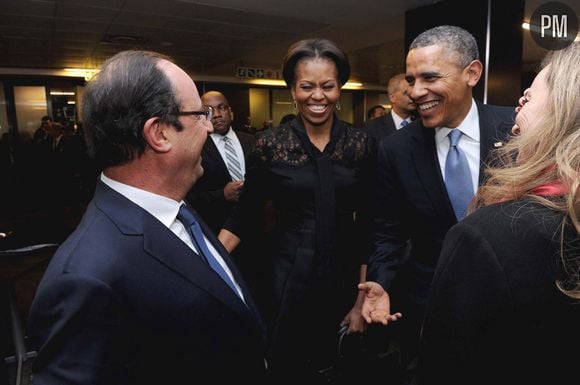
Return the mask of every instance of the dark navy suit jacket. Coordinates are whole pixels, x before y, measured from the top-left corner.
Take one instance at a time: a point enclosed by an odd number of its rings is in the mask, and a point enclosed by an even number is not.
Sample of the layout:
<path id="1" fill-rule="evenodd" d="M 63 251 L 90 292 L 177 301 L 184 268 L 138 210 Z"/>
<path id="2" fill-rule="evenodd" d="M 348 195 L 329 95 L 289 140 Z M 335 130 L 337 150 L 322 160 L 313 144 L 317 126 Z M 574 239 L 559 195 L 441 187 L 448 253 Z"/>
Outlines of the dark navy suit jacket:
<path id="1" fill-rule="evenodd" d="M 374 148 L 377 148 L 381 141 L 388 136 L 396 132 L 397 130 L 395 126 L 393 118 L 391 112 L 383 116 L 376 118 L 368 120 L 365 125 L 369 139 Z"/>
<path id="2" fill-rule="evenodd" d="M 449 228 L 457 222 L 446 189 L 440 169 L 435 141 L 435 129 L 424 127 L 421 120 L 417 119 L 403 129 L 387 137 L 380 143 L 378 150 L 375 214 L 375 230 L 373 236 L 373 252 L 369 259 L 367 279 L 379 283 L 389 292 L 406 249 L 407 239 L 411 240 L 411 251 L 407 261 L 409 273 L 406 292 L 419 306 L 425 306 L 429 288 L 438 259 L 443 239 Z M 505 141 L 513 124 L 513 108 L 484 105 L 477 102 L 480 127 L 480 185 L 483 180 L 483 169 L 490 153 L 496 143 Z"/>
<path id="3" fill-rule="evenodd" d="M 176 383 L 186 379 L 205 377 L 218 381 L 232 378 L 254 380 L 264 374 L 264 326 L 245 283 L 225 250 L 206 225 L 202 226 L 205 234 L 225 260 L 244 293 L 246 305 L 210 267 L 170 230 L 147 212 L 99 181 L 95 195 L 78 227 L 56 252 L 39 286 L 30 311 L 28 331 L 34 345 L 40 351 L 33 367 L 35 384 L 149 384 Z"/>

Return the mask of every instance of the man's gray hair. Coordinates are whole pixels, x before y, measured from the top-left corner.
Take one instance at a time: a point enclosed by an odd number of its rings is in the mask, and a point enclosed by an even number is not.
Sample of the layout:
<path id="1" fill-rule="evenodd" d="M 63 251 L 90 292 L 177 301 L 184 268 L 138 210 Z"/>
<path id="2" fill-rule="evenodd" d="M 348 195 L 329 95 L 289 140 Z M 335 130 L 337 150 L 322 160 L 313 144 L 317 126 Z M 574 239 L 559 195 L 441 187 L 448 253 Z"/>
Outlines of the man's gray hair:
<path id="1" fill-rule="evenodd" d="M 443 25 L 428 30 L 422 33 L 414 39 L 410 46 L 410 50 L 423 47 L 437 45 L 441 45 L 445 46 L 451 59 L 461 68 L 465 67 L 474 60 L 479 60 L 479 54 L 475 38 L 467 31 L 457 26 Z"/>

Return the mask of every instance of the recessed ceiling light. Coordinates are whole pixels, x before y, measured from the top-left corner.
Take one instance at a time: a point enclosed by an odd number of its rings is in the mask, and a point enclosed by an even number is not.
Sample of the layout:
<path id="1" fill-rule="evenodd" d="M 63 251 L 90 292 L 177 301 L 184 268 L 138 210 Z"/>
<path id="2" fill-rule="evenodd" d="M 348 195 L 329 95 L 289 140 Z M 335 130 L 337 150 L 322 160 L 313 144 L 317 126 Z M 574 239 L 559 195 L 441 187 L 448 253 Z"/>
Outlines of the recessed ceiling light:
<path id="1" fill-rule="evenodd" d="M 119 44 L 134 45 L 142 45 L 146 43 L 146 39 L 143 37 L 131 35 L 105 35 L 101 41 L 107 43 Z"/>

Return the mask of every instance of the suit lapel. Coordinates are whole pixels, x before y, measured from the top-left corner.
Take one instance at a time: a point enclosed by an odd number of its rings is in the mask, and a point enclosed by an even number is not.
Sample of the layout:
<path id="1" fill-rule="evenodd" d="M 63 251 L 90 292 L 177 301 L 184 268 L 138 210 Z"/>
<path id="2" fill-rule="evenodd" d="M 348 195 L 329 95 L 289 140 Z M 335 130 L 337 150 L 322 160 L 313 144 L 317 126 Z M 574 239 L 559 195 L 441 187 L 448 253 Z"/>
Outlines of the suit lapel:
<path id="1" fill-rule="evenodd" d="M 196 254 L 171 231 L 154 217 L 137 205 L 99 181 L 95 193 L 95 203 L 116 225 L 123 234 L 130 235 L 141 235 L 143 239 L 143 245 L 144 251 L 168 268 L 203 290 L 254 323 L 256 319 L 255 309 L 249 310 L 246 306 L 213 269 Z M 239 276 L 236 269 L 231 269 L 232 263 L 226 259 L 228 265 L 233 272 Z M 206 229 L 205 234 L 212 233 Z M 244 296 L 250 296 L 245 291 Z"/>
<path id="2" fill-rule="evenodd" d="M 246 306 L 240 299 L 208 264 L 168 229 L 153 217 L 146 215 L 143 220 L 144 228 L 144 250 L 160 262 L 169 268 L 223 303 L 245 317 L 251 316 Z"/>
<path id="3" fill-rule="evenodd" d="M 485 179 L 484 170 L 490 159 L 489 158 L 490 153 L 497 145 L 501 146 L 509 137 L 505 134 L 507 125 L 511 122 L 502 122 L 502 117 L 497 115 L 492 107 L 481 104 L 476 102 L 479 116 L 480 138 L 480 162 L 479 185 L 481 185 Z"/>
<path id="4" fill-rule="evenodd" d="M 395 125 L 394 119 L 391 111 L 391 113 L 385 115 L 384 118 L 385 124 L 387 128 L 386 130 L 387 134 L 388 135 L 389 135 L 397 131 L 397 129 Z"/>
<path id="5" fill-rule="evenodd" d="M 455 222 L 455 215 L 452 208 L 441 172 L 435 143 L 434 129 L 426 128 L 422 125 L 422 122 L 418 122 L 420 129 L 413 136 L 416 145 L 412 146 L 412 157 L 414 162 L 415 172 L 432 204 L 432 208 L 442 217 L 451 217 Z M 405 129 L 410 129 L 408 125 Z"/>
<path id="6" fill-rule="evenodd" d="M 217 172 L 221 173 L 221 176 L 226 180 L 231 181 L 231 177 L 224 161 L 212 138 L 209 136 L 204 146 L 204 152 L 202 155 L 202 164 L 212 164 L 212 168 L 216 169 Z"/>
<path id="7" fill-rule="evenodd" d="M 252 150 L 255 142 L 255 139 L 253 135 L 238 132 L 234 131 L 235 134 L 238 138 L 242 147 L 244 159 L 245 159 L 246 163 L 249 155 Z"/>

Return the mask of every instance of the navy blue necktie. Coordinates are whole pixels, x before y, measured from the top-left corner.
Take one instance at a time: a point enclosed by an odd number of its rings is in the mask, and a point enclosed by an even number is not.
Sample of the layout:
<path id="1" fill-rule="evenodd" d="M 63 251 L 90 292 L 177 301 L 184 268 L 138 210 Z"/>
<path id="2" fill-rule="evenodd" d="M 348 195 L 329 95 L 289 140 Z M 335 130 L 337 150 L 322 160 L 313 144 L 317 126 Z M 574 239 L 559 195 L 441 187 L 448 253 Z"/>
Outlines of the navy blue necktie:
<path id="1" fill-rule="evenodd" d="M 410 123 L 406 120 L 402 120 L 399 127 L 402 128 L 409 124 Z"/>
<path id="2" fill-rule="evenodd" d="M 474 195 L 472 180 L 468 162 L 464 153 L 459 149 L 458 144 L 460 138 L 463 134 L 460 130 L 452 129 L 448 135 L 450 142 L 450 146 L 445 165 L 445 182 L 449 197 L 458 221 L 464 218 L 469 204 Z"/>
<path id="3" fill-rule="evenodd" d="M 177 217 L 184 225 L 188 231 L 200 255 L 212 268 L 228 285 L 234 292 L 235 294 L 239 296 L 234 284 L 225 271 L 215 258 L 208 248 L 204 238 L 202 230 L 194 215 L 185 205 L 181 205 Z"/>

